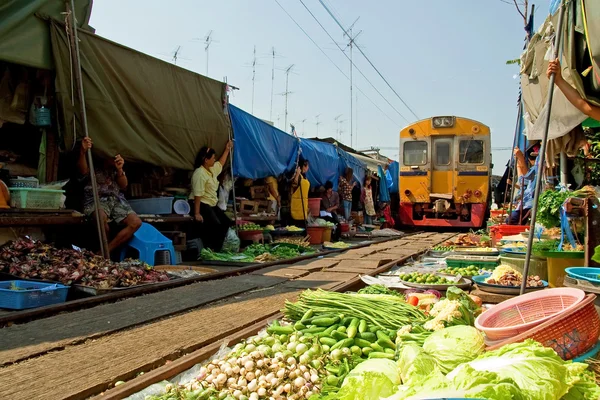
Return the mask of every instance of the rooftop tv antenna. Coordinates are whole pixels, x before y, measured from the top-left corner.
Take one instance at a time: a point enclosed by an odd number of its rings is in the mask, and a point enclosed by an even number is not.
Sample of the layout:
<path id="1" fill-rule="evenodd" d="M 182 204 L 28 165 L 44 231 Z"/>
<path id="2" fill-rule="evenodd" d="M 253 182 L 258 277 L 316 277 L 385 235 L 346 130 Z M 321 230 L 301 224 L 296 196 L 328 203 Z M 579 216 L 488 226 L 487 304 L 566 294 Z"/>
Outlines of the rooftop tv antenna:
<path id="1" fill-rule="evenodd" d="M 316 120 L 316 124 L 315 122 L 316 128 L 316 137 L 318 138 L 319 133 L 318 132 L 319 125 L 322 123 L 319 121 L 319 118 L 321 114 L 319 114 L 315 116 Z"/>
<path id="2" fill-rule="evenodd" d="M 289 75 L 292 71 L 295 65 L 293 64 L 292 64 L 285 69 L 286 79 L 286 85 L 285 92 L 281 93 L 285 98 L 285 111 L 284 126 L 287 130 L 288 106 L 288 96 L 294 92 L 289 92 Z"/>
<path id="3" fill-rule="evenodd" d="M 208 76 L 209 60 L 209 48 L 213 41 L 213 37 L 212 36 L 213 32 L 211 29 L 207 34 L 204 39 L 205 46 L 206 60 L 206 76 Z"/>
<path id="4" fill-rule="evenodd" d="M 353 49 L 355 41 L 362 32 L 362 30 L 355 35 L 353 35 L 353 29 L 360 17 L 358 17 L 350 26 L 343 35 L 348 39 L 347 49 L 349 49 L 350 71 L 350 147 L 354 146 L 353 145 L 353 134 L 354 130 L 353 123 L 354 119 L 353 82 L 353 70 L 354 68 L 352 59 Z"/>

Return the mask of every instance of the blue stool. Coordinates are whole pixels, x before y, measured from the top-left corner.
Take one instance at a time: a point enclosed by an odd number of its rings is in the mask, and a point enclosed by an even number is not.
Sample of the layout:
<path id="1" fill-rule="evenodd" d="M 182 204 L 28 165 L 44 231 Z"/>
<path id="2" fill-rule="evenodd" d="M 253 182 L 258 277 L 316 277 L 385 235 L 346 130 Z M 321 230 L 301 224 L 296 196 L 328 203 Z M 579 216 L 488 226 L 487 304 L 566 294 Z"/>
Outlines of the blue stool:
<path id="1" fill-rule="evenodd" d="M 170 261 L 173 266 L 176 262 L 176 257 L 174 247 L 171 240 L 164 236 L 155 228 L 151 225 L 143 222 L 140 228 L 134 235 L 121 252 L 121 261 L 125 259 L 128 248 L 133 248 L 139 252 L 139 259 L 151 266 L 155 266 L 155 255 L 157 251 L 168 251 L 170 255 Z"/>

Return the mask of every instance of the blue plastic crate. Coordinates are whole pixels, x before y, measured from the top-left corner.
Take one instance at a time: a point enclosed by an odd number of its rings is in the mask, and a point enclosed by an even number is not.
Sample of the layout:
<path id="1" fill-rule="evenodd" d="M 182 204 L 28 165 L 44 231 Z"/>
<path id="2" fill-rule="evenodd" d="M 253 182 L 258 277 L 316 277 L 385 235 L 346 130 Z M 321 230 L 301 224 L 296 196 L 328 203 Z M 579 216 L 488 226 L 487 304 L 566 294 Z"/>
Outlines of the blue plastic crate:
<path id="1" fill-rule="evenodd" d="M 31 281 L 14 280 L 12 281 L 4 281 L 0 282 L 0 308 L 19 310 L 24 309 L 35 308 L 65 302 L 69 288 L 70 287 L 59 284 L 55 284 Z"/>
<path id="2" fill-rule="evenodd" d="M 600 268 L 580 267 L 570 267 L 565 270 L 568 276 L 574 279 L 578 279 L 588 281 L 596 285 L 600 284 Z"/>
<path id="3" fill-rule="evenodd" d="M 129 203 L 133 210 L 139 215 L 158 215 L 171 214 L 173 209 L 173 205 L 174 197 L 158 197 L 154 198 L 132 200 L 129 200 Z"/>

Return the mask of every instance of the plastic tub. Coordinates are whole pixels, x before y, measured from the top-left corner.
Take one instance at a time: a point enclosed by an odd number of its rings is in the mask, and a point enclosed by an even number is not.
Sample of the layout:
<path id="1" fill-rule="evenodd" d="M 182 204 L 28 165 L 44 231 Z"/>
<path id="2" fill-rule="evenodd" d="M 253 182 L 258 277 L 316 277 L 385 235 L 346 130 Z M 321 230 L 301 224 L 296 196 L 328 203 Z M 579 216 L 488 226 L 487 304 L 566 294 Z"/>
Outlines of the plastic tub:
<path id="1" fill-rule="evenodd" d="M 307 234 L 310 238 L 310 244 L 314 245 L 318 245 L 323 243 L 324 242 L 323 238 L 323 234 L 326 228 L 322 227 L 308 227 L 306 230 Z"/>
<path id="2" fill-rule="evenodd" d="M 567 274 L 566 269 L 570 267 L 574 267 L 581 264 L 575 260 L 580 260 L 584 259 L 585 253 L 582 251 L 553 251 L 551 252 L 541 252 L 538 254 L 547 257 L 548 273 L 548 280 L 550 287 L 563 287 L 564 278 Z"/>
<path id="3" fill-rule="evenodd" d="M 329 242 L 331 241 L 332 233 L 332 228 L 325 228 L 323 232 L 322 239 L 323 242 Z"/>
<path id="4" fill-rule="evenodd" d="M 40 307 L 65 302 L 70 287 L 59 284 L 55 284 L 31 281 L 14 280 L 0 282 L 0 308 L 19 310 Z"/>
<path id="5" fill-rule="evenodd" d="M 145 214 L 149 215 L 162 214 L 171 214 L 173 205 L 173 197 L 158 197 L 156 198 L 141 199 L 133 200 L 129 200 L 129 204 L 136 213 L 141 215 Z"/>
<path id="6" fill-rule="evenodd" d="M 584 267 L 571 267 L 566 269 L 566 273 L 570 278 L 577 279 L 590 282 L 597 287 L 600 283 L 600 268 Z"/>
<path id="7" fill-rule="evenodd" d="M 350 231 L 350 225 L 347 223 L 340 223 L 341 233 L 346 233 Z"/>
<path id="8" fill-rule="evenodd" d="M 570 310 L 582 302 L 586 295 L 583 290 L 571 288 L 558 288 L 529 293 L 503 302 L 480 315 L 475 322 L 475 327 L 484 332 L 489 340 L 494 341 L 507 339 L 527 331 L 563 312 Z"/>
<path id="9" fill-rule="evenodd" d="M 315 217 L 317 217 L 320 215 L 320 211 L 321 199 L 319 198 L 309 198 L 308 201 L 309 213 Z"/>
<path id="10" fill-rule="evenodd" d="M 500 241 L 504 236 L 510 236 L 519 234 L 529 229 L 530 225 L 515 225 L 499 224 L 501 225 L 490 226 L 490 232 L 492 239 L 493 245 Z"/>
<path id="11" fill-rule="evenodd" d="M 528 275 L 533 276 L 539 276 L 543 280 L 548 281 L 548 265 L 546 257 L 534 256 L 532 255 L 530 259 L 529 271 Z M 502 254 L 500 257 L 500 264 L 511 266 L 522 274 L 524 269 L 526 254 L 511 253 L 509 254 Z"/>
<path id="12" fill-rule="evenodd" d="M 62 196 L 65 192 L 62 190 L 40 189 L 36 188 L 10 188 L 9 190 L 11 194 L 11 207 L 25 209 L 60 209 L 62 202 Z"/>

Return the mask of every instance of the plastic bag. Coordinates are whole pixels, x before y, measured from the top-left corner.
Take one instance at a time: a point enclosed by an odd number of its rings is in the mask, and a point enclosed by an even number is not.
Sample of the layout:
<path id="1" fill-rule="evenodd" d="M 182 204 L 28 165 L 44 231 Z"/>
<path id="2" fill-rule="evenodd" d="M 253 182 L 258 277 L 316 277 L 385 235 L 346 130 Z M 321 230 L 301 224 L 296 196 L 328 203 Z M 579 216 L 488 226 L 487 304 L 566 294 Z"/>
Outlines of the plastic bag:
<path id="1" fill-rule="evenodd" d="M 233 228 L 229 228 L 229 229 L 225 238 L 221 252 L 227 252 L 236 253 L 239 251 L 240 247 L 240 240 L 237 235 L 235 230 Z"/>

